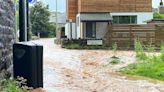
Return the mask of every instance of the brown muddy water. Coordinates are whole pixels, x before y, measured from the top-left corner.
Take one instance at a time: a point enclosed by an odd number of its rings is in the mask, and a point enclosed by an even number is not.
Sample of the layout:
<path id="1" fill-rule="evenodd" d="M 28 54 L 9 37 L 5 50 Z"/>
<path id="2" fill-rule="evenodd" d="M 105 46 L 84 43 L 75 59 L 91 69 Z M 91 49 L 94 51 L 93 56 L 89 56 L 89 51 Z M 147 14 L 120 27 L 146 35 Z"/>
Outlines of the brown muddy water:
<path id="1" fill-rule="evenodd" d="M 119 51 L 117 52 L 117 56 L 121 58 L 122 63 L 115 65 L 111 65 L 107 62 L 112 55 L 113 55 L 112 51 L 104 50 L 68 50 L 61 48 L 58 45 L 54 44 L 54 39 L 43 39 L 34 41 L 35 43 L 42 44 L 44 47 L 44 89 L 37 89 L 32 91 L 35 92 L 164 92 L 164 83 L 162 82 L 158 82 L 154 83 L 147 80 L 136 79 L 129 78 L 125 76 L 116 74 L 115 71 L 116 71 L 123 67 L 136 61 L 134 57 L 134 52 L 132 51 Z"/>

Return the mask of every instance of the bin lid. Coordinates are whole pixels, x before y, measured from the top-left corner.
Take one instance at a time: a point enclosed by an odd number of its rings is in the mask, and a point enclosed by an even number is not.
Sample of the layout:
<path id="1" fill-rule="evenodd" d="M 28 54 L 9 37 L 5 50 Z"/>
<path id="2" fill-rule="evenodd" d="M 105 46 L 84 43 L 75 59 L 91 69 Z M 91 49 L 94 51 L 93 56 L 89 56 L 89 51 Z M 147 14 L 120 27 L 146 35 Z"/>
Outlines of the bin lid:
<path id="1" fill-rule="evenodd" d="M 32 42 L 18 42 L 14 44 L 16 45 L 20 45 L 33 46 L 40 46 L 42 45 Z"/>

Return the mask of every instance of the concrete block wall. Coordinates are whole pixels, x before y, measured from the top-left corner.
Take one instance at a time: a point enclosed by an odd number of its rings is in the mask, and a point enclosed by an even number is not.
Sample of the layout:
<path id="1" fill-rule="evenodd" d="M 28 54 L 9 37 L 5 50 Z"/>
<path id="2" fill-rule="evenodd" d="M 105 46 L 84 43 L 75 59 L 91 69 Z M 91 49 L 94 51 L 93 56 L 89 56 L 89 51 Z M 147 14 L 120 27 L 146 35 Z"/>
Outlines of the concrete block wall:
<path id="1" fill-rule="evenodd" d="M 0 76 L 1 78 L 1 74 L 8 70 L 9 68 L 12 64 L 13 57 L 12 52 L 12 48 L 13 50 L 12 46 L 15 41 L 15 34 L 14 36 L 15 30 L 15 16 L 13 0 L 0 0 Z"/>

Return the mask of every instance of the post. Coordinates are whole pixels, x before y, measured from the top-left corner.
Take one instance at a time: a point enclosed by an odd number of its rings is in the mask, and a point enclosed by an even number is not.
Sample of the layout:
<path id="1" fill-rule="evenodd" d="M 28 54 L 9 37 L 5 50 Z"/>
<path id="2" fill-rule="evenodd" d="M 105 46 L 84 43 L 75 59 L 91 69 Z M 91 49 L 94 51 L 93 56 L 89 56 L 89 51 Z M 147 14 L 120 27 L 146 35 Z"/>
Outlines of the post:
<path id="1" fill-rule="evenodd" d="M 70 39 L 72 39 L 72 20 L 70 23 Z"/>
<path id="2" fill-rule="evenodd" d="M 26 12 L 27 18 L 26 17 L 27 21 L 27 41 L 31 40 L 30 39 L 30 25 L 29 12 L 29 2 L 30 1 L 26 0 L 26 10 L 27 14 Z"/>
<path id="3" fill-rule="evenodd" d="M 15 36 L 17 40 L 17 29 L 18 29 L 17 26 L 17 18 L 16 14 L 17 8 L 17 1 L 15 0 L 14 1 L 15 13 L 15 34 L 16 36 Z"/>
<path id="4" fill-rule="evenodd" d="M 70 39 L 72 39 L 72 32 L 73 34 L 72 29 L 73 31 L 72 24 L 73 26 L 72 22 L 72 19 L 69 19 L 70 27 Z"/>
<path id="5" fill-rule="evenodd" d="M 132 34 L 133 29 L 132 31 L 133 26 L 131 25 L 129 25 L 129 27 L 130 31 L 129 29 L 130 33 L 129 31 L 130 37 L 130 41 L 129 46 L 133 46 L 135 44 L 133 43 L 132 42 L 133 35 Z"/>
<path id="6" fill-rule="evenodd" d="M 58 37 L 59 39 L 58 34 L 58 11 L 57 4 L 57 0 L 56 1 L 56 34 L 57 40 L 59 40 Z"/>
<path id="7" fill-rule="evenodd" d="M 20 42 L 27 41 L 27 21 L 26 16 L 27 18 L 26 12 L 27 14 L 26 5 L 26 0 L 19 0 L 19 36 L 20 34 L 19 40 Z"/>

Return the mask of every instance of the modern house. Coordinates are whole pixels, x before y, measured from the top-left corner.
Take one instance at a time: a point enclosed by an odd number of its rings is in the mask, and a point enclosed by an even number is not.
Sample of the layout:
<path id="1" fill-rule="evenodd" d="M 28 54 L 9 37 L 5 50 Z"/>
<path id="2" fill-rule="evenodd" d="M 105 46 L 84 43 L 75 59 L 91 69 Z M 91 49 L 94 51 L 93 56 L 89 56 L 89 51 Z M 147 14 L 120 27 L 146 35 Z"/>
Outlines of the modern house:
<path id="1" fill-rule="evenodd" d="M 64 13 L 58 12 L 57 17 L 57 21 L 59 26 L 61 27 L 65 26 L 66 22 L 66 14 Z M 56 23 L 56 12 L 52 12 L 54 11 L 50 12 L 49 22 L 52 23 Z"/>
<path id="2" fill-rule="evenodd" d="M 65 26 L 66 30 L 66 36 L 70 39 L 102 39 L 105 35 L 109 28 L 109 25 L 114 24 L 146 24 L 146 22 L 145 21 L 153 19 L 152 6 L 152 0 L 66 0 L 66 12 L 67 10 L 66 18 L 67 22 Z"/>

